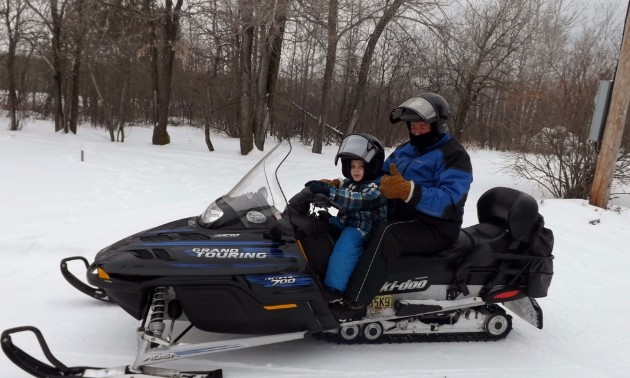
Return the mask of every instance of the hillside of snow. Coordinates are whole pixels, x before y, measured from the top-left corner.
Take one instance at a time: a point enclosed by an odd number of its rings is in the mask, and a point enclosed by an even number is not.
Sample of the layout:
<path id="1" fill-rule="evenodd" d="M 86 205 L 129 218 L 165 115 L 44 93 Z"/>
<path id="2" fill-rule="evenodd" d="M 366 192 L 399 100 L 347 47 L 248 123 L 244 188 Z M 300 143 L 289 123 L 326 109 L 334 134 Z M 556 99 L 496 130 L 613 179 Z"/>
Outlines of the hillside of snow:
<path id="1" fill-rule="evenodd" d="M 71 287 L 58 272 L 61 258 L 84 255 L 91 262 L 98 250 L 128 235 L 173 220 L 201 213 L 214 199 L 229 191 L 266 152 L 254 150 L 247 156 L 239 155 L 239 140 L 212 135 L 216 152 L 208 153 L 201 130 L 185 127 L 169 128 L 172 144 L 165 146 L 150 145 L 152 129 L 130 128 L 125 143 L 111 143 L 105 131 L 83 127 L 76 136 L 54 133 L 51 122 L 33 121 L 19 132 L 9 132 L 5 120 L 0 120 L 0 308 L 0 330 L 29 324 L 41 329 L 54 355 L 68 366 L 120 366 L 132 363 L 135 356 L 137 322 L 117 306 L 93 300 Z M 193 370 L 224 369 L 225 378 L 308 377 L 486 377 L 630 377 L 630 328 L 625 317 L 630 311 L 630 197 L 613 201 L 615 211 L 594 208 L 583 200 L 555 200 L 543 195 L 532 182 L 515 181 L 499 170 L 502 154 L 488 151 L 470 151 L 475 176 L 466 208 L 465 227 L 476 223 L 476 201 L 487 189 L 497 186 L 515 187 L 538 198 L 541 213 L 555 236 L 555 273 L 548 297 L 538 300 L 544 312 L 544 328 L 540 331 L 515 316 L 513 332 L 503 341 L 486 343 L 449 343 L 378 345 L 338 345 L 310 339 L 210 355 L 161 366 Z M 336 146 L 327 146 L 321 155 L 310 154 L 310 147 L 293 142 L 293 152 L 280 170 L 280 181 L 289 196 L 301 189 L 307 180 L 340 177 L 340 168 L 333 165 Z M 37 357 L 44 359 L 32 334 L 13 336 L 15 344 Z M 28 377 L 2 354 L 0 358 L 0 376 L 4 378 Z M 230 336 L 197 332 L 189 340 L 216 340 Z M 86 277 L 82 264 L 76 261 L 70 268 L 80 279 Z M 273 140 L 266 141 L 267 152 L 276 144 Z M 80 150 L 84 150 L 85 162 L 80 161 Z"/>

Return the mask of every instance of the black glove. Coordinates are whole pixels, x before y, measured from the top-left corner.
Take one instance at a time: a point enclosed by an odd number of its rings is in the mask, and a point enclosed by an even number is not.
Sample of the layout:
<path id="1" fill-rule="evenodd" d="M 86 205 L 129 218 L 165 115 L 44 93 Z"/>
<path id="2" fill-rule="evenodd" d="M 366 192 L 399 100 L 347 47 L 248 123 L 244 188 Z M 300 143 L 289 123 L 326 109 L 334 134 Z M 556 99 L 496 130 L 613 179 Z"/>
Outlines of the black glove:
<path id="1" fill-rule="evenodd" d="M 311 184 L 319 182 L 318 180 L 313 180 L 306 182 L 304 186 L 307 187 L 309 187 Z"/>
<path id="2" fill-rule="evenodd" d="M 313 181 L 309 183 L 307 183 L 310 191 L 314 194 L 318 194 L 319 193 L 327 195 L 327 196 L 330 195 L 330 185 L 320 181 Z"/>

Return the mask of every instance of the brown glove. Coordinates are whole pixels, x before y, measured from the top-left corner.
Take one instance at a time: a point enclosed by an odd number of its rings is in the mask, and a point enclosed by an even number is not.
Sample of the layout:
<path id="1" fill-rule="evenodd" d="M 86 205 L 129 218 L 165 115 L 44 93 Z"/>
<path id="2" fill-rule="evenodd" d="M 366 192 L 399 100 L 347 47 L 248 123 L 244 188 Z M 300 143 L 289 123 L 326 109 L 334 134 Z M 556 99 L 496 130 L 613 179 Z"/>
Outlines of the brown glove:
<path id="1" fill-rule="evenodd" d="M 339 188 L 340 184 L 340 180 L 338 179 L 330 180 L 324 179 L 319 180 L 330 185 L 336 188 Z"/>
<path id="2" fill-rule="evenodd" d="M 396 167 L 395 163 L 390 163 L 390 172 L 391 176 L 385 175 L 381 178 L 380 189 L 385 196 L 389 199 L 399 198 L 406 201 L 410 198 L 411 193 L 413 185 L 411 181 L 405 180 Z"/>

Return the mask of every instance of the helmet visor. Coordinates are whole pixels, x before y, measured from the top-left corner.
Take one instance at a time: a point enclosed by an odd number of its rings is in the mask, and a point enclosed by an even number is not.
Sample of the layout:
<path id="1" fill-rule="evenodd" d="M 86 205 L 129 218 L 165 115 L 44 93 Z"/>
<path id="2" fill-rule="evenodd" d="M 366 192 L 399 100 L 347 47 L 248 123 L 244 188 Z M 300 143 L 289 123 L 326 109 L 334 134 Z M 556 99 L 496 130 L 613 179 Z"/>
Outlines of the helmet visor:
<path id="1" fill-rule="evenodd" d="M 363 160 L 365 163 L 369 163 L 376 155 L 378 151 L 377 147 L 372 142 L 360 135 L 350 135 L 343 140 L 341 145 L 335 158 L 335 164 L 336 166 L 339 158 L 347 158 Z"/>
<path id="2" fill-rule="evenodd" d="M 400 121 L 408 122 L 419 121 L 421 120 L 429 124 L 436 121 L 438 117 L 434 107 L 429 101 L 421 97 L 413 97 L 394 109 L 390 114 L 390 123 L 396 123 Z"/>

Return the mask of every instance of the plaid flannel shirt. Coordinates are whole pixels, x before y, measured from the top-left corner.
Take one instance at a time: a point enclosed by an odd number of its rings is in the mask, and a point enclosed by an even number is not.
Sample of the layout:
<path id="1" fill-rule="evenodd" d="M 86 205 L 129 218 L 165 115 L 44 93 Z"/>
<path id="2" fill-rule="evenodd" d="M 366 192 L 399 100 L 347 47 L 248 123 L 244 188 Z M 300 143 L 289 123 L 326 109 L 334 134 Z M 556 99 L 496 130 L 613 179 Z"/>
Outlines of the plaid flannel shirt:
<path id="1" fill-rule="evenodd" d="M 357 228 L 362 234 L 364 238 L 372 231 L 386 222 L 387 216 L 387 199 L 382 193 L 379 188 L 380 178 L 358 184 L 349 179 L 344 179 L 339 188 L 331 187 L 329 199 L 345 208 L 345 213 L 338 219 L 343 226 Z"/>

